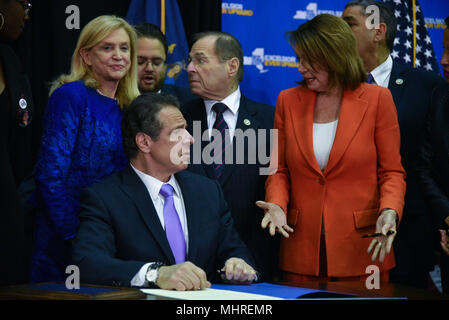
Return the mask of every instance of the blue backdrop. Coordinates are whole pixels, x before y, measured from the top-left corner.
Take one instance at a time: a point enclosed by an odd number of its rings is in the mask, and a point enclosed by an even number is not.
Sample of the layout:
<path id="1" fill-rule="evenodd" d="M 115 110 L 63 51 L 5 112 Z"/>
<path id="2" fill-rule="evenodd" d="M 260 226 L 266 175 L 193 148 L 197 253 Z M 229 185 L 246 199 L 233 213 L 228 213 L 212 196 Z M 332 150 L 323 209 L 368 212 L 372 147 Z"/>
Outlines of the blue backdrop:
<path id="1" fill-rule="evenodd" d="M 295 30 L 299 25 L 321 13 L 328 13 L 341 16 L 346 0 L 317 0 L 313 3 L 309 0 L 286 0 L 280 1 L 238 0 L 234 2 L 222 2 L 222 30 L 231 33 L 239 39 L 242 45 L 244 53 L 244 79 L 241 84 L 241 88 L 244 94 L 253 100 L 274 105 L 280 91 L 294 86 L 301 77 L 297 69 L 297 62 L 295 54 L 284 36 L 286 31 Z M 432 42 L 437 61 L 441 60 L 442 50 L 442 39 L 444 24 L 444 19 L 449 13 L 449 0 L 420 0 L 421 8 L 429 35 Z M 393 0 L 398 6 L 406 0 Z"/>

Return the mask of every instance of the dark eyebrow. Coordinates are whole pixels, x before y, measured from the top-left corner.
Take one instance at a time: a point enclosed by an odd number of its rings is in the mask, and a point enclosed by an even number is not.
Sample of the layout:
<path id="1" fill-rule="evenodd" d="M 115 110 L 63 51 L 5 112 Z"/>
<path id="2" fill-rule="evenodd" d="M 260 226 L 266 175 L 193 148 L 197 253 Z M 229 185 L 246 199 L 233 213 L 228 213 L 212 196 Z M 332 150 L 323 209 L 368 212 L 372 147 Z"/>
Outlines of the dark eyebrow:
<path id="1" fill-rule="evenodd" d="M 350 16 L 345 16 L 341 18 L 347 22 L 356 22 L 358 21 L 354 18 L 356 17 Z"/>

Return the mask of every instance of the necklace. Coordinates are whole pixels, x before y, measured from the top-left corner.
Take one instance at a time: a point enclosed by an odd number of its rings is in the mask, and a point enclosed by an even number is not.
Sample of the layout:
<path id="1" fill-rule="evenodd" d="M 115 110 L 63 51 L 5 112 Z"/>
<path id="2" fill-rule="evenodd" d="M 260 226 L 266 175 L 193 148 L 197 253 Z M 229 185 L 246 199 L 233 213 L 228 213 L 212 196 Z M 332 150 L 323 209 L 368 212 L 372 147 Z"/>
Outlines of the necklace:
<path id="1" fill-rule="evenodd" d="M 97 92 L 101 95 L 107 97 L 111 99 L 117 100 L 117 98 L 111 98 L 102 93 L 99 89 L 96 89 Z"/>

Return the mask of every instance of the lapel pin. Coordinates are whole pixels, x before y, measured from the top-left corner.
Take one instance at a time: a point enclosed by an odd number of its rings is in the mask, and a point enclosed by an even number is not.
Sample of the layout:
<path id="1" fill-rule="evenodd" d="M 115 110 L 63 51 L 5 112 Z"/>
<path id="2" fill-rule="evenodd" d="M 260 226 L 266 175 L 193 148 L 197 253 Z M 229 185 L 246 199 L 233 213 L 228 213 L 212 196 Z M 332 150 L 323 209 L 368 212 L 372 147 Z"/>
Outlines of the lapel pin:
<path id="1" fill-rule="evenodd" d="M 402 85 L 404 82 L 404 80 L 400 78 L 396 79 L 395 83 L 398 85 Z"/>
<path id="2" fill-rule="evenodd" d="M 28 126 L 31 122 L 32 118 L 29 112 L 25 110 L 19 110 L 17 116 L 17 117 L 19 121 L 19 125 L 20 127 L 24 127 Z"/>
<path id="3" fill-rule="evenodd" d="M 19 101 L 19 105 L 21 109 L 26 109 L 27 107 L 27 103 L 25 99 L 23 98 L 22 97 Z"/>
<path id="4" fill-rule="evenodd" d="M 243 121 L 246 126 L 250 126 L 251 124 L 250 120 L 246 119 L 243 120 L 245 121 Z"/>

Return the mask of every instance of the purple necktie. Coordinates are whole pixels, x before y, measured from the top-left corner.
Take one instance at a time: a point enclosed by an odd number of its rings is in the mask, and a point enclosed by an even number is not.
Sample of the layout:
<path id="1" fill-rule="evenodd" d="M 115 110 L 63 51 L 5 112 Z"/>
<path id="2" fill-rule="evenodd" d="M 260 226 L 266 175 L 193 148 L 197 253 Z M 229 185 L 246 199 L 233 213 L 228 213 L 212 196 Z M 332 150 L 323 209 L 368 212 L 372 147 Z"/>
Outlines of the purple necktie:
<path id="1" fill-rule="evenodd" d="M 229 143 L 226 138 L 225 130 L 229 128 L 226 122 L 223 117 L 223 113 L 229 108 L 225 104 L 221 103 L 215 103 L 212 108 L 216 114 L 216 119 L 214 123 L 213 128 L 218 130 L 221 134 L 222 139 L 221 148 L 220 153 L 221 151 L 221 163 L 214 163 L 213 165 L 215 173 L 217 179 L 219 179 L 223 173 L 224 169 L 225 157 L 225 151 Z M 213 139 L 210 140 L 213 141 Z M 212 152 L 213 155 L 213 149 Z"/>
<path id="2" fill-rule="evenodd" d="M 183 231 L 178 214 L 174 205 L 173 194 L 173 187 L 169 184 L 165 184 L 160 188 L 160 193 L 165 199 L 163 211 L 165 226 L 166 235 L 173 254 L 175 258 L 176 264 L 180 263 L 185 262 L 186 258 L 186 245 Z"/>

